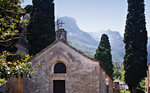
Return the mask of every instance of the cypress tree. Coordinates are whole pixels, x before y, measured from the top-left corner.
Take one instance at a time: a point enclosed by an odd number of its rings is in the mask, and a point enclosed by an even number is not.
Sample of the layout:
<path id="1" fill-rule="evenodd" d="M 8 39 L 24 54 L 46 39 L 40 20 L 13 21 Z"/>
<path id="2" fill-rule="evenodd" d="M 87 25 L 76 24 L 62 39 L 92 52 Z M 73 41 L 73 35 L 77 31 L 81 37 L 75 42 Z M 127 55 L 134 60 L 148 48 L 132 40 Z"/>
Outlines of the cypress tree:
<path id="1" fill-rule="evenodd" d="M 99 45 L 97 49 L 96 50 L 96 54 L 95 52 L 94 59 L 95 59 L 102 62 L 102 64 L 109 74 L 112 76 L 113 72 L 112 56 L 111 53 L 111 46 L 110 45 L 108 36 L 105 34 L 103 34 L 101 38 L 100 44 Z"/>
<path id="2" fill-rule="evenodd" d="M 28 37 L 30 48 L 30 54 L 34 54 L 33 55 L 37 53 L 47 46 L 51 44 L 55 39 L 55 25 L 54 18 L 55 20 L 54 15 L 54 5 L 53 0 L 34 0 L 32 1 L 33 5 L 33 8 L 30 10 L 33 10 L 31 14 L 31 18 L 28 28 L 28 33 L 29 33 Z"/>
<path id="3" fill-rule="evenodd" d="M 144 10 L 144 0 L 128 0 L 128 11 L 126 23 L 125 30 L 124 38 L 125 48 L 126 49 L 124 59 L 125 78 L 125 80 L 128 85 L 131 92 L 132 93 L 136 93 L 136 88 L 140 81 L 146 76 L 147 64 L 147 35 L 146 26 Z"/>

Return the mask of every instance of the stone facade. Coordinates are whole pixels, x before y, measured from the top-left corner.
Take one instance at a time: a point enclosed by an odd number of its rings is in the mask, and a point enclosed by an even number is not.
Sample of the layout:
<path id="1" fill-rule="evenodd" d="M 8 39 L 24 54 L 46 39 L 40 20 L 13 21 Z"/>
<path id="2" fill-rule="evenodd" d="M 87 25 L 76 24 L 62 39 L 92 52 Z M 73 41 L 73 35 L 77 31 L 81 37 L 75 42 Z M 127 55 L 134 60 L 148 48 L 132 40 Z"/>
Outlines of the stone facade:
<path id="1" fill-rule="evenodd" d="M 7 82 L 6 89 L 4 93 L 23 93 L 23 83 L 22 85 L 23 82 L 21 77 L 17 78 L 12 78 Z"/>
<path id="2" fill-rule="evenodd" d="M 4 86 L 0 86 L 0 93 L 5 93 L 5 86 L 3 85 Z"/>
<path id="3" fill-rule="evenodd" d="M 102 66 L 101 63 L 94 60 L 82 54 L 67 44 L 63 42 L 58 40 L 59 41 L 56 41 L 45 49 L 43 50 L 39 53 L 31 60 L 35 66 L 39 64 L 41 65 L 39 67 L 35 69 L 36 73 L 32 75 L 32 78 L 30 79 L 23 79 L 23 93 L 54 93 L 54 85 L 53 81 L 56 80 L 65 80 L 65 93 L 106 93 L 107 89 L 106 85 L 105 84 L 105 78 L 108 77 L 109 79 L 109 88 L 108 86 L 109 93 L 113 93 L 113 80 L 109 76 Z M 66 73 L 54 73 L 54 68 L 57 63 L 61 63 L 65 64 L 66 68 Z"/>
<path id="4" fill-rule="evenodd" d="M 146 81 L 146 89 L 147 93 L 150 93 L 150 63 L 148 66 L 147 76 Z"/>
<path id="5" fill-rule="evenodd" d="M 114 82 L 113 85 L 113 93 L 120 93 L 119 82 Z"/>
<path id="6" fill-rule="evenodd" d="M 17 50 L 16 54 L 23 54 L 21 53 L 29 54 L 29 52 L 28 47 L 21 43 L 17 43 L 16 46 L 18 50 Z"/>

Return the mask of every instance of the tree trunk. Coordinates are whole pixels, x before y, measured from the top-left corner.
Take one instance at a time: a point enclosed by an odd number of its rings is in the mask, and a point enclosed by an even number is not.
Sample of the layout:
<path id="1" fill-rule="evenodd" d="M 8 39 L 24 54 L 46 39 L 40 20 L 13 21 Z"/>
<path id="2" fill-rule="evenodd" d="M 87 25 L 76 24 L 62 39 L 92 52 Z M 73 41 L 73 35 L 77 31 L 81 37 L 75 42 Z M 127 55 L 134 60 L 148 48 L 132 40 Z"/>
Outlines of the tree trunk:
<path id="1" fill-rule="evenodd" d="M 130 89 L 130 93 L 137 93 L 136 88 L 137 87 L 133 87 L 131 91 Z"/>

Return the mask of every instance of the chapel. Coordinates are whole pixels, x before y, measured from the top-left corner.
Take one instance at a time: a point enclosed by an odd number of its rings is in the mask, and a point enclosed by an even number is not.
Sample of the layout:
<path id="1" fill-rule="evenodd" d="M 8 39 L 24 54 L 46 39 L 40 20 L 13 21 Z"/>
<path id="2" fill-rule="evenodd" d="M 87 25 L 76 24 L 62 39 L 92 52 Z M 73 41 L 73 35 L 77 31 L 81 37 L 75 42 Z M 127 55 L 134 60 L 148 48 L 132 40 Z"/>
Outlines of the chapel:
<path id="1" fill-rule="evenodd" d="M 83 54 L 71 46 L 67 43 L 67 31 L 66 31 L 62 28 L 61 28 L 56 31 L 56 41 L 40 52 L 33 57 L 31 61 L 35 66 L 39 64 L 41 65 L 39 67 L 35 69 L 36 73 L 32 75 L 32 79 L 23 79 L 23 93 L 113 93 L 113 80 L 103 67 L 101 63 Z"/>
<path id="2" fill-rule="evenodd" d="M 111 77 L 104 68 L 101 63 L 101 62 L 95 60 L 85 55 L 74 48 L 67 43 L 67 31 L 66 31 L 62 28 L 61 28 L 56 31 L 56 41 L 55 41 L 50 45 L 38 53 L 30 60 L 33 64 L 33 66 L 35 66 L 39 65 L 35 70 L 34 68 L 35 74 L 32 74 L 32 78 L 26 78 L 15 80 L 14 81 L 16 82 L 13 82 L 10 89 L 10 93 L 113 93 L 113 80 Z M 20 48 L 18 49 L 21 53 L 21 49 L 26 50 L 21 44 L 17 46 Z"/>

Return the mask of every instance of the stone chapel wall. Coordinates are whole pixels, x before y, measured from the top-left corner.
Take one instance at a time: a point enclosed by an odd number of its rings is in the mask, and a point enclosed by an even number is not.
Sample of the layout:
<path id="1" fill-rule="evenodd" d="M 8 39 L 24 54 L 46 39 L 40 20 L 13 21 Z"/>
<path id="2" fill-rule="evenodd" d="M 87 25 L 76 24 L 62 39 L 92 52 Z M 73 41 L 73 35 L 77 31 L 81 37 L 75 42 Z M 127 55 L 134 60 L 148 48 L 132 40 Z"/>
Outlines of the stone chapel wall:
<path id="1" fill-rule="evenodd" d="M 36 72 L 37 73 L 32 76 L 32 79 L 24 79 L 23 93 L 53 93 L 53 81 L 56 80 L 65 80 L 66 86 L 66 93 L 106 93 L 105 80 L 106 74 L 100 67 L 98 62 L 95 62 L 90 59 L 89 59 L 77 52 L 73 49 L 61 42 L 58 42 L 58 43 L 54 45 L 50 48 L 47 48 L 47 50 L 43 52 L 33 59 L 32 61 L 34 65 L 40 64 L 40 67 L 35 70 Z M 65 64 L 67 69 L 66 74 L 55 74 L 54 71 L 54 67 L 56 63 L 61 62 Z M 112 93 L 111 91 L 108 93 Z"/>

